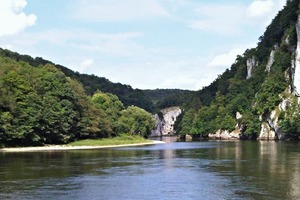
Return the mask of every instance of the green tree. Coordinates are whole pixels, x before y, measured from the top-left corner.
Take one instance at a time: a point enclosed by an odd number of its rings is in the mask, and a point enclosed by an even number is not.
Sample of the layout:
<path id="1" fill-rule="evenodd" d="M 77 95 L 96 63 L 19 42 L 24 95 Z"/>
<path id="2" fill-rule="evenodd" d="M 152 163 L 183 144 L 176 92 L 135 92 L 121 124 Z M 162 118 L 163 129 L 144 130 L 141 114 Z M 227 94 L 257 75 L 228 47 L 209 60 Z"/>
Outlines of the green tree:
<path id="1" fill-rule="evenodd" d="M 151 129 L 152 131 L 154 127 L 156 122 L 154 118 L 151 114 L 140 108 L 135 106 L 129 106 L 128 108 L 122 111 L 121 112 L 121 116 L 118 121 L 119 121 L 119 128 L 120 128 L 119 132 L 128 133 L 134 135 L 139 135 L 145 137 L 146 137 L 151 134 Z"/>

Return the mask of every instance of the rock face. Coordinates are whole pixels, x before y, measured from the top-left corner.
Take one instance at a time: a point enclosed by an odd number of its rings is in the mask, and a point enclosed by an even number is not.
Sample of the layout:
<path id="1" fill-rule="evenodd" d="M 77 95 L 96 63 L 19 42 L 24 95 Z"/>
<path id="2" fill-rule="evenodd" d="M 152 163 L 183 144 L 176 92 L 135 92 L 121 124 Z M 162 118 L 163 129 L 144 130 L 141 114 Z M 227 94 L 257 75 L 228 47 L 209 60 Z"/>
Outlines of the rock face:
<path id="1" fill-rule="evenodd" d="M 266 120 L 266 121 L 262 123 L 261 128 L 260 134 L 258 138 L 258 139 L 265 140 L 284 139 L 284 134 L 281 130 L 279 124 L 279 117 L 280 113 L 286 111 L 288 108 L 290 104 L 291 100 L 289 99 L 285 99 L 281 96 L 281 102 L 278 106 L 278 107 L 273 110 L 270 115 Z M 297 45 L 295 53 L 295 57 L 291 62 L 291 77 L 292 81 L 291 82 L 291 87 L 284 93 L 286 93 L 300 97 L 300 17 L 299 15 L 298 21 L 296 25 L 297 37 Z M 269 60 L 266 67 L 266 71 L 270 72 L 269 71 L 274 61 L 274 56 L 275 52 L 274 49 L 271 53 Z M 287 37 L 285 41 L 286 44 L 289 44 L 289 37 Z M 285 77 L 288 78 L 288 76 Z"/>
<path id="2" fill-rule="evenodd" d="M 175 133 L 174 129 L 174 125 L 178 116 L 182 113 L 182 110 L 178 107 L 169 107 L 171 108 L 166 108 L 159 111 L 163 114 L 162 115 L 160 118 L 157 114 L 153 117 L 155 117 L 157 121 L 155 129 L 153 130 L 151 135 L 149 136 L 152 137 L 157 137 L 169 135 L 174 135 Z"/>
<path id="3" fill-rule="evenodd" d="M 254 68 L 258 65 L 258 61 L 257 63 L 255 56 L 251 57 L 253 58 L 248 59 L 246 63 L 247 67 L 247 75 L 246 79 L 248 79 L 252 77 L 252 73 Z"/>
<path id="4" fill-rule="evenodd" d="M 262 123 L 259 137 L 257 138 L 260 140 L 269 140 L 282 139 L 284 138 L 284 134 L 281 130 L 279 124 L 279 117 L 280 113 L 286 111 L 290 105 L 290 101 L 292 100 L 287 99 L 283 99 L 281 103 L 278 106 L 278 107 L 273 110 L 270 115 L 265 122 Z"/>
<path id="5" fill-rule="evenodd" d="M 277 133 L 279 133 L 278 120 L 278 116 L 280 112 L 280 110 L 276 109 L 278 110 L 273 110 L 271 114 L 267 119 L 265 123 L 264 121 L 261 126 L 261 129 L 260 134 L 258 138 L 260 140 L 273 140 L 277 139 Z"/>
<path id="6" fill-rule="evenodd" d="M 295 60 L 293 64 L 294 65 L 294 69 L 293 86 L 293 92 L 296 96 L 300 96 L 300 19 L 298 19 L 298 22 L 296 26 L 297 34 L 297 46 Z"/>
<path id="7" fill-rule="evenodd" d="M 272 50 L 270 54 L 270 56 L 268 62 L 266 66 L 266 70 L 264 71 L 268 71 L 266 72 L 270 73 L 271 68 L 274 62 L 275 54 L 275 50 Z"/>
<path id="8" fill-rule="evenodd" d="M 230 132 L 227 130 L 218 130 L 217 132 L 213 134 L 209 134 L 208 137 L 211 139 L 219 139 L 224 140 L 239 139 L 240 137 L 239 132 L 235 130 L 231 132 Z"/>
<path id="9" fill-rule="evenodd" d="M 155 114 L 154 117 L 156 121 L 155 129 L 151 131 L 151 133 L 150 137 L 160 137 L 162 133 L 163 127 L 165 122 L 164 119 L 160 119 L 159 115 L 157 114 Z"/>
<path id="10" fill-rule="evenodd" d="M 230 132 L 227 130 L 219 130 L 215 133 L 212 133 L 207 136 L 211 139 L 232 140 L 230 139 L 240 139 L 240 137 L 243 127 L 244 126 L 238 123 L 237 124 L 235 128 L 237 128 L 231 132 Z M 237 121 L 241 119 L 242 119 L 243 116 L 238 112 L 236 114 L 236 119 Z"/>

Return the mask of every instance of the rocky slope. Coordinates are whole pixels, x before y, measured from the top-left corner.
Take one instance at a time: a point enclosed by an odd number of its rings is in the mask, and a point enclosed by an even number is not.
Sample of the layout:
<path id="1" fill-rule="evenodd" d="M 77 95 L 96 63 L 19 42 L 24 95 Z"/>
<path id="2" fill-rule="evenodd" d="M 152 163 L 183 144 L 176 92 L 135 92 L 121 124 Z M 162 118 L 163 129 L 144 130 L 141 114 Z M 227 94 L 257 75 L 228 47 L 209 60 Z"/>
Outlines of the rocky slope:
<path id="1" fill-rule="evenodd" d="M 280 139 L 299 138 L 300 134 L 300 107 L 298 98 L 300 94 L 300 31 L 299 8 L 299 0 L 289 0 L 283 10 L 278 13 L 259 40 L 258 44 L 256 48 L 248 49 L 243 54 L 238 56 L 232 66 L 221 75 L 210 85 L 197 92 L 195 96 L 199 98 L 201 103 L 200 108 L 192 105 L 185 112 L 179 127 L 180 135 L 190 134 L 196 136 L 226 139 Z"/>

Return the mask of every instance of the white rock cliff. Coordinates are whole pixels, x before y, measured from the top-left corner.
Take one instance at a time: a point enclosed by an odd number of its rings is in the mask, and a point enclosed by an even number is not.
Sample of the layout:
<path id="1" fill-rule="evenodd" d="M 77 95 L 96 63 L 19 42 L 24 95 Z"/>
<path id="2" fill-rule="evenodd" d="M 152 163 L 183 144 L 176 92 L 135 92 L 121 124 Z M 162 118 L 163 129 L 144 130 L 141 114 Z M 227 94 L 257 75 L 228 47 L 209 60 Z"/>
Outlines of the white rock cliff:
<path id="1" fill-rule="evenodd" d="M 149 136 L 152 137 L 157 137 L 169 135 L 173 135 L 175 134 L 174 125 L 178 116 L 182 113 L 182 110 L 178 107 L 169 107 L 171 108 L 167 108 L 160 110 L 162 114 L 162 118 L 160 118 L 156 113 L 155 117 L 157 121 L 155 129 L 153 130 L 151 135 Z"/>
<path id="2" fill-rule="evenodd" d="M 296 96 L 300 96 L 300 19 L 298 19 L 298 21 L 296 25 L 297 35 L 297 46 L 295 58 L 294 65 L 295 70 L 294 68 L 293 86 L 293 92 Z"/>
<path id="3" fill-rule="evenodd" d="M 258 65 L 258 61 L 257 63 L 255 56 L 251 57 L 253 58 L 248 59 L 246 63 L 247 67 L 247 75 L 246 79 L 248 79 L 252 77 L 252 73 L 254 68 Z"/>

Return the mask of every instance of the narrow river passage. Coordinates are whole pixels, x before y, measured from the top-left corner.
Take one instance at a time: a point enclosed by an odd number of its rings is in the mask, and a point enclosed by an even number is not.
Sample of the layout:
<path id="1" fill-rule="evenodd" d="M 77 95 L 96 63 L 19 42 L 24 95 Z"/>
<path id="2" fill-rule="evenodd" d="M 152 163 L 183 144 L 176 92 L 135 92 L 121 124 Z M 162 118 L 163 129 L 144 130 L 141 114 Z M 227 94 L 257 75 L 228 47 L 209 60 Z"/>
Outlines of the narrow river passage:
<path id="1" fill-rule="evenodd" d="M 53 199 L 57 200 L 64 199 L 82 199 L 86 200 L 95 199 L 121 200 L 128 199 L 148 200 L 160 199 L 164 200 L 209 199 L 215 200 L 229 199 L 300 199 L 300 143 L 285 142 L 249 141 L 211 141 L 207 142 L 177 142 L 139 147 L 91 150 L 56 151 L 46 152 L 0 153 L 0 199 Z"/>

